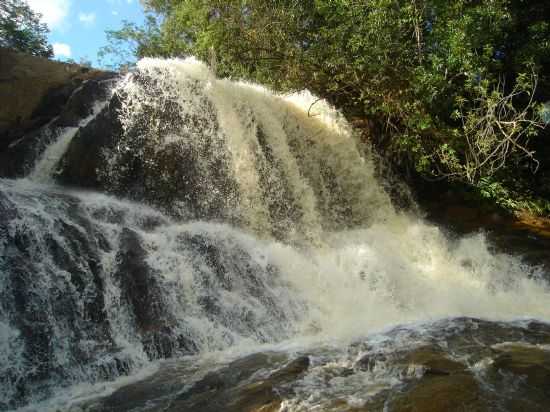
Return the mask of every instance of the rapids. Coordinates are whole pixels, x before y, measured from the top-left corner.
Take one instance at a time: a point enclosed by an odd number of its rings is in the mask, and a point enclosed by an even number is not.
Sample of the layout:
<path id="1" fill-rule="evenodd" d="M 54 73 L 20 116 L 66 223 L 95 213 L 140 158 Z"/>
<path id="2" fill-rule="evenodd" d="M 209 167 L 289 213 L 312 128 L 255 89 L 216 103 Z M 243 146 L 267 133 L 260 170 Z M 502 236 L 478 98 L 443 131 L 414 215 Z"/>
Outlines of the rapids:
<path id="1" fill-rule="evenodd" d="M 325 387 L 325 363 L 352 365 L 366 353 L 435 340 L 442 347 L 455 318 L 479 318 L 510 332 L 516 340 L 540 344 L 521 329 L 535 319 L 542 324 L 550 321 L 548 274 L 541 268 L 525 264 L 520 257 L 495 251 L 483 233 L 457 239 L 423 220 L 416 212 L 396 210 L 376 172 L 369 148 L 360 143 L 339 113 L 307 92 L 281 96 L 254 84 L 216 79 L 205 65 L 195 60 L 140 60 L 136 71 L 117 82 L 108 100 L 96 102 L 92 114 L 81 121 L 79 128 L 62 129 L 25 179 L 0 179 L 0 410 L 64 410 L 81 406 L 86 410 L 116 410 L 90 402 L 164 367 L 165 381 L 181 379 L 187 389 L 209 370 L 255 352 L 277 351 L 283 364 L 295 353 L 311 353 L 312 368 L 283 402 L 282 410 L 316 410 L 332 397 L 345 397 L 350 405 L 361 405 L 384 388 L 392 388 L 406 377 L 389 367 L 356 372 Z M 100 151 L 103 161 L 96 171 L 103 192 L 55 183 L 68 169 L 65 155 L 79 134 L 116 100 L 122 133 Z M 346 349 L 361 340 L 369 342 L 369 349 Z M 143 404 L 126 406 L 122 410 L 150 410 Z M 267 370 L 278 368 L 266 360 Z"/>

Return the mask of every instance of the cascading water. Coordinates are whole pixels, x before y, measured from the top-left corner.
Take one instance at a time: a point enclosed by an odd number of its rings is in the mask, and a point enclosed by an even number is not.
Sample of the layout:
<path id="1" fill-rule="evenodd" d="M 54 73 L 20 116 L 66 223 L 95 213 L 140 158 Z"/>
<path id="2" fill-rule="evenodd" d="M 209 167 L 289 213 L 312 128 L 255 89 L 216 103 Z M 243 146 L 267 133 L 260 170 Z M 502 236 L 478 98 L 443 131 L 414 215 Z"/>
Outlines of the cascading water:
<path id="1" fill-rule="evenodd" d="M 339 114 L 307 93 L 282 97 L 255 85 L 215 79 L 204 65 L 194 60 L 144 60 L 138 63 L 137 71 L 116 84 L 110 103 L 98 103 L 92 115 L 81 122 L 79 130 L 65 130 L 46 152 L 26 179 L 0 180 L 0 411 L 20 407 L 29 409 L 67 408 L 76 401 L 65 393 L 81 393 L 81 387 L 133 375 L 160 359 L 193 355 L 205 360 L 211 353 L 233 347 L 249 353 L 264 345 L 285 341 L 287 346 L 353 341 L 397 325 L 431 323 L 429 329 L 439 333 L 447 327 L 429 322 L 457 317 L 472 317 L 510 322 L 519 318 L 550 321 L 549 288 L 541 269 L 525 265 L 516 257 L 491 252 L 483 234 L 451 241 L 438 229 L 415 216 L 395 210 L 375 176 L 373 163 Z M 89 126 L 115 106 L 121 133 L 103 140 L 95 180 L 109 195 L 52 184 L 49 178 L 72 170 L 68 156 L 58 162 Z M 282 407 L 286 410 L 310 410 L 324 405 L 320 391 L 345 396 L 353 406 L 363 385 L 365 398 L 397 383 L 403 376 L 387 370 L 370 370 L 344 381 L 348 387 L 323 388 L 325 369 L 315 365 Z M 359 350 L 351 353 L 338 352 L 348 364 Z M 401 340 L 411 343 L 419 337 L 412 332 Z M 132 199 L 119 201 L 113 194 Z"/>

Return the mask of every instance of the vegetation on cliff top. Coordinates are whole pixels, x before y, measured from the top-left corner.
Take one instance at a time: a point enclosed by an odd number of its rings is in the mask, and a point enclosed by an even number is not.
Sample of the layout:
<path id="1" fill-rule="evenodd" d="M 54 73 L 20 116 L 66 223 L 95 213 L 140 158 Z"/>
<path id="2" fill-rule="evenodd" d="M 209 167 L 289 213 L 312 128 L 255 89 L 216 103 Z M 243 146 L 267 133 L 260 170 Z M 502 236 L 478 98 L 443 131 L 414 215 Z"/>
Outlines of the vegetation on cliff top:
<path id="1" fill-rule="evenodd" d="M 283 91 L 306 88 L 336 104 L 350 120 L 367 118 L 368 137 L 408 177 L 464 183 L 482 197 L 490 198 L 507 209 L 529 208 L 542 215 L 550 212 L 550 148 L 547 124 L 550 116 L 550 4 L 545 0 L 372 0 L 368 2 L 345 0 L 283 0 L 271 2 L 256 0 L 145 0 L 144 4 L 150 14 L 146 26 L 140 27 L 127 23 L 121 30 L 110 32 L 111 44 L 103 52 L 112 52 L 120 42 L 132 42 L 136 56 L 180 56 L 192 54 L 212 63 L 219 75 L 245 78 L 264 83 Z"/>
<path id="2" fill-rule="evenodd" d="M 52 45 L 48 44 L 47 37 L 49 30 L 46 24 L 40 22 L 40 14 L 33 12 L 27 3 L 23 0 L 2 0 L 0 3 L 0 47 L 11 49 L 37 56 L 49 58 L 53 57 L 53 50 Z"/>

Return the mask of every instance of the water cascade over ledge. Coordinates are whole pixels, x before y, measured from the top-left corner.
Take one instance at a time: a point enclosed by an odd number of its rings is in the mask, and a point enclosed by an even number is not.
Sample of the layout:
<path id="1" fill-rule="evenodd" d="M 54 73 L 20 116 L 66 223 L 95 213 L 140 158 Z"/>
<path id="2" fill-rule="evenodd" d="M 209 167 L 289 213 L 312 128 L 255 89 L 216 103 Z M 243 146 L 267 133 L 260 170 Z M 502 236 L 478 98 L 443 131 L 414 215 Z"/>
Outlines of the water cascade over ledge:
<path id="1" fill-rule="evenodd" d="M 309 345 L 339 344 L 310 361 L 313 365 L 282 405 L 289 411 L 314 410 L 330 400 L 319 395 L 342 396 L 352 404 L 363 404 L 382 389 L 394 387 L 406 377 L 392 368 L 371 368 L 350 377 L 343 395 L 336 385 L 323 389 L 321 375 L 327 373 L 314 359 L 339 359 L 348 366 L 368 352 L 373 360 L 397 340 L 404 347 L 422 342 L 444 342 L 447 331 L 456 339 L 453 319 L 482 319 L 510 332 L 503 340 L 520 339 L 535 321 L 544 326 L 550 319 L 550 289 L 543 270 L 523 263 L 521 258 L 493 251 L 483 233 L 453 240 L 411 212 L 397 211 L 376 175 L 368 147 L 363 146 L 337 111 L 307 92 L 281 96 L 253 84 L 216 79 L 205 65 L 193 59 L 167 60 L 144 59 L 138 63 L 137 70 L 116 82 L 106 99 L 93 102 L 90 115 L 82 119 L 78 129 L 61 129 L 24 179 L 0 179 L 0 410 L 70 408 L 83 390 L 138 374 L 165 359 L 209 359 L 215 353 L 231 350 L 248 354 L 263 348 L 291 347 L 299 352 Z M 367 346 L 347 351 L 347 345 L 369 336 L 378 336 Z M 201 410 L 182 397 L 179 410 Z M 485 336 L 471 338 L 476 346 Z M 541 343 L 525 335 L 532 346 Z M 277 368 L 266 359 L 266 368 Z M 496 326 L 482 325 L 483 332 Z"/>

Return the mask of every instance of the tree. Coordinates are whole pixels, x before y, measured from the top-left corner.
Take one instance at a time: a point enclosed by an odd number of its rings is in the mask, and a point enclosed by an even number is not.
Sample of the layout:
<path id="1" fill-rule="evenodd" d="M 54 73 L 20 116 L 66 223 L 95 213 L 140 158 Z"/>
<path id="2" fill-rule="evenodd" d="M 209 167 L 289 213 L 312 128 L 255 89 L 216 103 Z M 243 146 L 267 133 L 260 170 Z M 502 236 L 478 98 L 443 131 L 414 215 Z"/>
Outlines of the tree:
<path id="1" fill-rule="evenodd" d="M 109 44 L 101 48 L 98 53 L 98 59 L 103 66 L 116 70 L 124 71 L 135 64 L 136 58 L 147 56 L 165 56 L 163 44 L 161 40 L 161 35 L 157 19 L 150 13 L 146 14 L 145 25 L 140 27 L 133 23 L 128 21 L 123 21 L 123 25 L 121 29 L 117 30 L 107 30 L 106 34 Z"/>
<path id="2" fill-rule="evenodd" d="M 535 136 L 540 129 L 544 129 L 545 123 L 542 117 L 542 106 L 533 103 L 538 80 L 535 74 L 530 75 L 520 74 L 515 85 L 509 93 L 505 92 L 506 86 L 502 80 L 494 89 L 488 81 L 479 81 L 475 89 L 478 96 L 470 102 L 458 98 L 458 107 L 452 116 L 461 121 L 463 134 L 466 144 L 462 154 L 463 160 L 459 159 L 455 151 L 446 144 L 442 145 L 437 152 L 440 165 L 444 165 L 444 169 L 438 171 L 440 175 L 462 180 L 474 185 L 482 179 L 491 178 L 506 166 L 507 161 L 511 158 L 523 158 L 530 162 L 535 172 L 541 163 L 535 158 L 535 151 L 529 148 L 529 138 Z M 517 103 L 524 96 L 525 103 Z"/>
<path id="3" fill-rule="evenodd" d="M 53 50 L 52 46 L 48 44 L 47 37 L 49 30 L 46 24 L 40 22 L 41 15 L 33 12 L 24 0 L 3 0 L 0 3 L 0 46 L 11 49 L 38 56 L 50 58 L 53 57 Z"/>

